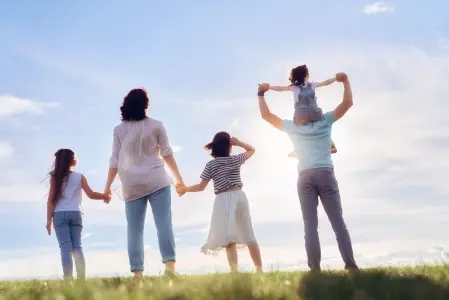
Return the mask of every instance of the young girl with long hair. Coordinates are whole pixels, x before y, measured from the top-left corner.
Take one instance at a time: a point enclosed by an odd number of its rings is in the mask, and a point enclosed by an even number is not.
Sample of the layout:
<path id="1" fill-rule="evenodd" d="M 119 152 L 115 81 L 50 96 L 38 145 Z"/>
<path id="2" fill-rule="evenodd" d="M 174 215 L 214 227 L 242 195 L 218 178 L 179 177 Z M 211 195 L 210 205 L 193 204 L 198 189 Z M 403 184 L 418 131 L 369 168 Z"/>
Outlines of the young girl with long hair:
<path id="1" fill-rule="evenodd" d="M 212 142 L 206 145 L 205 149 L 211 151 L 212 160 L 207 163 L 200 177 L 202 182 L 193 186 L 177 185 L 177 192 L 181 196 L 187 192 L 199 192 L 204 190 L 212 179 L 214 187 L 214 192 L 216 196 L 213 208 L 209 233 L 206 244 L 200 250 L 206 254 L 215 254 L 225 248 L 231 272 L 238 272 L 238 261 L 237 248 L 241 248 L 248 247 L 252 259 L 257 272 L 262 272 L 262 265 L 260 251 L 258 244 L 253 231 L 248 201 L 246 195 L 242 190 L 243 184 L 241 180 L 240 171 L 241 166 L 254 154 L 255 148 L 241 141 L 225 132 L 219 132 L 215 136 Z M 231 155 L 232 146 L 242 147 L 246 152 L 236 155 Z"/>
<path id="2" fill-rule="evenodd" d="M 47 221 L 46 228 L 49 235 L 51 235 L 51 223 L 53 225 L 60 248 L 62 266 L 65 280 L 73 278 L 73 271 L 72 254 L 74 259 L 78 279 L 85 279 L 85 261 L 82 249 L 81 236 L 83 227 L 82 192 L 83 190 L 90 199 L 101 200 L 108 204 L 110 200 L 110 195 L 92 191 L 84 175 L 74 171 L 77 161 L 75 154 L 71 149 L 59 149 L 55 154 L 55 159 L 52 171 L 49 173 L 50 177 L 50 189 L 47 204 Z"/>

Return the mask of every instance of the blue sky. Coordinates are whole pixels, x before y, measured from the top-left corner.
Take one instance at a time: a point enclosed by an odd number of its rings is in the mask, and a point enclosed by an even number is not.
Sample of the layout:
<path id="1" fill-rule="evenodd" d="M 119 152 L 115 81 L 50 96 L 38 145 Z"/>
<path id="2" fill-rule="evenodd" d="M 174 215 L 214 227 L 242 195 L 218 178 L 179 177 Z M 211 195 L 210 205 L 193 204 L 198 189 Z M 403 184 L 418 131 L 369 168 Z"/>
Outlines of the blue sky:
<path id="1" fill-rule="evenodd" d="M 297 269 L 306 268 L 300 208 L 296 194 L 295 161 L 286 157 L 290 147 L 288 138 L 262 121 L 258 115 L 255 91 L 259 82 L 286 84 L 289 69 L 305 61 L 311 70 L 312 79 L 326 79 L 341 71 L 347 72 L 353 83 L 355 105 L 351 112 L 335 126 L 333 136 L 339 151 L 334 157 L 346 219 L 353 239 L 356 258 L 362 266 L 413 263 L 420 259 L 434 261 L 445 257 L 449 250 L 447 237 L 449 188 L 447 184 L 449 129 L 446 83 L 449 73 L 449 22 L 444 12 L 449 10 L 449 3 L 441 0 L 425 3 L 414 1 L 306 1 L 232 1 L 226 3 L 167 1 L 134 1 L 132 6 L 119 1 L 69 2 L 29 1 L 0 3 L 0 199 L 3 205 L 0 215 L 0 277 L 47 277 L 61 274 L 56 238 L 47 236 L 45 231 L 46 173 L 58 148 L 69 147 L 76 151 L 79 160 L 78 171 L 86 175 L 92 187 L 100 192 L 103 188 L 112 141 L 112 128 L 119 123 L 119 106 L 128 89 L 144 86 L 151 95 L 150 115 L 164 122 L 186 183 L 195 183 L 209 158 L 202 148 L 217 131 L 225 130 L 256 146 L 257 154 L 243 169 L 244 188 L 249 197 L 255 230 L 267 268 Z M 90 275 L 128 274 L 126 247 L 126 226 L 123 203 L 117 198 L 108 206 L 85 198 L 84 246 Z M 213 199 L 213 191 L 173 198 L 174 225 L 176 230 L 179 272 L 196 273 L 226 270 L 226 256 L 207 257 L 198 252 L 206 237 Z M 341 267 L 337 246 L 325 214 L 320 211 L 320 232 L 323 245 L 323 266 Z M 149 213 L 146 230 L 146 267 L 148 273 L 158 273 L 161 267 L 153 224 Z M 292 113 L 291 94 L 271 92 L 267 97 L 272 110 L 287 119 Z M 318 102 L 326 110 L 334 109 L 341 96 L 341 86 L 335 85 L 318 90 Z M 245 269 L 250 267 L 249 254 L 243 251 L 241 261 Z"/>

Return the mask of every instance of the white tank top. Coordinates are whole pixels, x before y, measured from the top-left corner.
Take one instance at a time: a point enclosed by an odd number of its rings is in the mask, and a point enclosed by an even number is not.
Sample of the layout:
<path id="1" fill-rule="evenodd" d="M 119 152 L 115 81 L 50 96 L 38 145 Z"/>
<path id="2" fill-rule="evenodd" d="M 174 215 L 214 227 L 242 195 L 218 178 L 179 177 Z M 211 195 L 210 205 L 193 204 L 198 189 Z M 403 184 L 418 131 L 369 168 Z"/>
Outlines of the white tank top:
<path id="1" fill-rule="evenodd" d="M 56 204 L 54 212 L 63 211 L 82 211 L 82 189 L 81 184 L 82 174 L 75 172 L 71 172 L 67 179 L 67 183 L 61 195 Z"/>

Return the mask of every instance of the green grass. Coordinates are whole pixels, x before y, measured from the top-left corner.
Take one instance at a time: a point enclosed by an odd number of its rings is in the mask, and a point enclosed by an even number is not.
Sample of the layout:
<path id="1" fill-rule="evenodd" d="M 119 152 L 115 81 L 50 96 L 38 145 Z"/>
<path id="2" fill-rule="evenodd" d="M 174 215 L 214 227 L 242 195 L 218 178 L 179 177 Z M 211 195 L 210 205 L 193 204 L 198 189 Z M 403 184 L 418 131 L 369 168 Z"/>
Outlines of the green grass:
<path id="1" fill-rule="evenodd" d="M 135 285 L 130 278 L 99 278 L 89 279 L 84 283 L 56 281 L 52 280 L 44 281 L 35 280 L 29 281 L 8 281 L 0 282 L 0 300 L 19 299 L 106 299 L 110 300 L 119 299 L 170 299 L 174 300 L 189 299 L 211 299 L 215 300 L 226 299 L 262 299 L 273 300 L 280 299 L 357 300 L 380 299 L 423 299 L 428 300 L 449 299 L 449 265 L 425 266 L 403 268 L 380 268 L 366 269 L 358 274 L 351 274 L 345 271 L 324 271 L 320 274 L 313 274 L 305 272 L 269 272 L 262 274 L 255 274 L 241 273 L 236 275 L 222 274 L 198 276 L 191 275 L 187 276 L 180 275 L 173 280 L 166 277 L 146 277 L 141 286 Z"/>

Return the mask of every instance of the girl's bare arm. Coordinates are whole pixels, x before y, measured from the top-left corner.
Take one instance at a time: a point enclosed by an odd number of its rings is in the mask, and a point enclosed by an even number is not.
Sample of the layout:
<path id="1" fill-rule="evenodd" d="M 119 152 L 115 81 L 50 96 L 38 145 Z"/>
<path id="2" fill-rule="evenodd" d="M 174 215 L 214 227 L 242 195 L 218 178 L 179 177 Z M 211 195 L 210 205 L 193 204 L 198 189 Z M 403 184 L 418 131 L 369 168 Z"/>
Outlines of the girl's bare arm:
<path id="1" fill-rule="evenodd" d="M 286 91 L 290 91 L 290 87 L 288 86 L 272 86 L 270 85 L 269 89 L 274 91 L 281 92 Z"/>
<path id="2" fill-rule="evenodd" d="M 329 79 L 318 83 L 317 86 L 318 87 L 328 86 L 329 85 L 335 82 L 336 80 L 335 76 L 334 78 Z"/>
<path id="3" fill-rule="evenodd" d="M 109 197 L 108 196 L 102 193 L 96 192 L 93 191 L 90 187 L 84 175 L 82 175 L 81 185 L 83 190 L 90 199 L 97 200 L 105 200 Z"/>
<path id="4" fill-rule="evenodd" d="M 246 152 L 246 159 L 249 159 L 255 152 L 255 148 L 249 144 L 246 143 L 241 141 L 234 137 L 231 138 L 231 143 L 232 145 L 242 147 Z"/>
<path id="5" fill-rule="evenodd" d="M 53 202 L 54 194 L 54 179 L 52 175 L 50 178 L 50 188 L 47 203 L 47 221 L 53 220 L 52 219 L 54 211 L 54 206 Z"/>
<path id="6" fill-rule="evenodd" d="M 185 186 L 185 192 L 199 192 L 204 191 L 207 186 L 209 182 L 210 181 L 204 180 L 200 180 L 202 181 L 198 184 L 190 186 Z"/>

